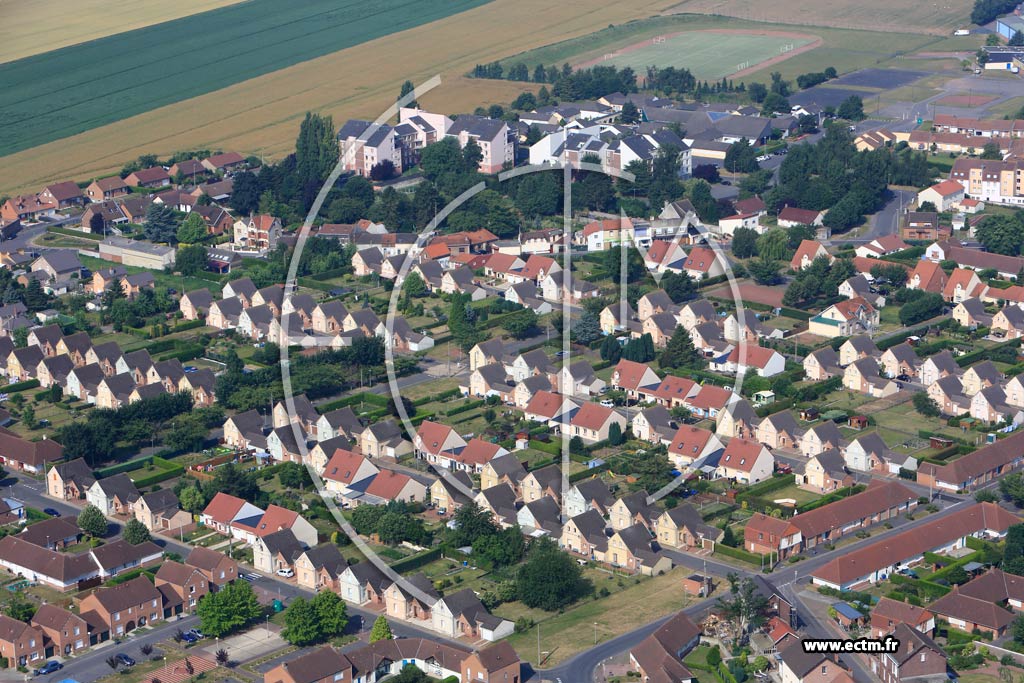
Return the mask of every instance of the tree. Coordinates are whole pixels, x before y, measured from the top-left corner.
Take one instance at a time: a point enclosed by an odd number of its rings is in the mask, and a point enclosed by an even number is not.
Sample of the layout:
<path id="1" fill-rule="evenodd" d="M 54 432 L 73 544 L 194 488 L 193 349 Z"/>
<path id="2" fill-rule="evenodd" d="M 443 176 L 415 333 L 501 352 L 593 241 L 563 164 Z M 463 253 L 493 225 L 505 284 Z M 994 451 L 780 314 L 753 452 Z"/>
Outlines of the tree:
<path id="1" fill-rule="evenodd" d="M 510 314 L 502 321 L 502 325 L 514 339 L 525 339 L 531 337 L 539 331 L 537 315 L 532 309 L 525 308 Z"/>
<path id="2" fill-rule="evenodd" d="M 107 521 L 100 509 L 93 505 L 87 505 L 78 516 L 77 523 L 80 529 L 87 534 L 93 537 L 101 537 L 105 535 L 107 531 Z"/>
<path id="3" fill-rule="evenodd" d="M 988 490 L 981 490 L 976 493 L 974 497 L 976 502 L 981 503 L 987 502 L 994 503 L 998 502 L 1000 500 L 1000 496 L 995 492 Z"/>
<path id="4" fill-rule="evenodd" d="M 989 160 L 1002 160 L 1002 155 L 999 143 L 995 141 L 991 141 L 986 143 L 980 156 L 982 159 Z M 926 209 L 922 208 L 919 210 L 923 211 Z"/>
<path id="5" fill-rule="evenodd" d="M 623 105 L 620 114 L 620 122 L 628 124 L 638 123 L 640 119 L 640 114 L 639 110 L 631 100 L 627 100 Z"/>
<path id="6" fill-rule="evenodd" d="M 732 172 L 749 173 L 759 170 L 756 151 L 748 139 L 744 137 L 730 145 L 726 152 L 724 163 L 725 169 Z"/>
<path id="7" fill-rule="evenodd" d="M 528 606 L 543 609 L 547 611 L 554 611 L 570 605 L 593 591 L 591 583 L 583 577 L 582 569 L 578 563 L 568 555 L 560 551 L 553 541 L 542 536 L 532 542 L 525 561 L 520 568 L 516 578 L 516 593 L 520 601 Z"/>
<path id="8" fill-rule="evenodd" d="M 176 242 L 177 229 L 179 224 L 176 212 L 168 205 L 154 202 L 148 207 L 144 224 L 144 233 L 148 240 L 155 242 L 170 243 Z"/>
<path id="9" fill-rule="evenodd" d="M 746 267 L 748 272 L 757 284 L 768 286 L 778 284 L 783 280 L 779 272 L 779 263 L 761 256 L 747 262 Z"/>
<path id="10" fill-rule="evenodd" d="M 397 99 L 400 100 L 404 97 L 414 92 L 415 88 L 413 84 L 410 80 L 406 80 L 402 85 Z M 410 108 L 418 108 L 418 102 L 413 97 L 407 104 L 401 105 Z"/>
<path id="11" fill-rule="evenodd" d="M 278 476 L 280 481 L 283 486 L 289 489 L 297 489 L 301 491 L 307 487 L 312 485 L 312 481 L 306 466 L 296 462 L 285 462 L 278 466 Z"/>
<path id="12" fill-rule="evenodd" d="M 4 613 L 9 617 L 18 621 L 25 622 L 29 622 L 35 614 L 37 610 L 37 605 L 32 601 L 26 598 L 24 594 L 20 592 L 15 592 L 7 603 L 4 608 Z"/>
<path id="13" fill-rule="evenodd" d="M 852 121 L 859 121 L 866 118 L 863 107 L 863 101 L 861 97 L 857 95 L 851 95 L 841 103 L 837 110 L 837 117 Z"/>
<path id="14" fill-rule="evenodd" d="M 37 425 L 37 423 L 34 406 L 31 404 L 26 404 L 22 410 L 22 414 L 21 418 L 24 425 L 30 429 L 34 429 Z"/>
<path id="15" fill-rule="evenodd" d="M 897 264 L 879 264 L 872 267 L 870 272 L 873 278 L 877 280 L 881 279 L 887 281 L 894 287 L 902 287 L 908 278 L 908 274 L 906 268 Z"/>
<path id="16" fill-rule="evenodd" d="M 370 178 L 375 181 L 384 181 L 389 180 L 397 176 L 398 172 L 392 160 L 384 159 L 371 167 L 370 172 Z"/>
<path id="17" fill-rule="evenodd" d="M 601 338 L 602 334 L 598 316 L 589 311 L 584 311 L 578 320 L 572 327 L 571 333 L 574 340 L 579 343 L 585 345 L 589 345 L 593 342 Z"/>
<path id="18" fill-rule="evenodd" d="M 194 514 L 199 512 L 206 506 L 207 501 L 198 487 L 189 485 L 182 489 L 178 495 L 179 501 L 183 509 Z"/>
<path id="19" fill-rule="evenodd" d="M 448 541 L 452 545 L 457 547 L 472 546 L 476 539 L 482 536 L 497 534 L 498 529 L 490 512 L 479 506 L 475 501 L 460 507 L 453 516 L 454 528 L 449 531 Z M 357 507 L 356 512 L 361 508 Z"/>
<path id="20" fill-rule="evenodd" d="M 196 244 L 203 241 L 208 237 L 208 232 L 206 223 L 202 216 L 198 213 L 192 211 L 185 219 L 178 228 L 176 234 L 178 243 Z"/>
<path id="21" fill-rule="evenodd" d="M 729 621 L 733 622 L 737 626 L 739 634 L 739 644 L 745 644 L 752 630 L 758 627 L 764 622 L 768 604 L 768 598 L 760 594 L 753 580 L 747 577 L 742 579 L 736 574 L 730 572 L 727 576 L 730 588 L 730 595 L 717 599 L 717 604 Z"/>
<path id="22" fill-rule="evenodd" d="M 731 250 L 736 258 L 744 259 L 752 257 L 757 255 L 757 241 L 759 236 L 757 232 L 751 228 L 739 227 L 734 231 Z"/>
<path id="23" fill-rule="evenodd" d="M 332 638 L 342 634 L 347 626 L 348 622 L 347 608 L 345 602 L 333 591 L 326 590 L 318 593 L 312 600 L 312 604 L 317 620 L 322 639 Z"/>
<path id="24" fill-rule="evenodd" d="M 1003 476 L 999 481 L 999 489 L 1002 495 L 1009 499 L 1018 507 L 1024 507 L 1024 476 L 1020 473 L 1013 473 Z M 1024 551 L 1020 554 L 1024 557 Z"/>
<path id="25" fill-rule="evenodd" d="M 985 217 L 977 226 L 976 231 L 978 239 L 988 251 L 1009 256 L 1017 256 L 1021 254 L 1021 248 L 1024 243 L 1024 221 L 1018 213 L 1013 215 L 994 215 Z"/>
<path id="26" fill-rule="evenodd" d="M 399 673 L 389 679 L 390 683 L 427 683 L 429 679 L 426 674 L 413 664 L 410 663 L 403 666 Z"/>
<path id="27" fill-rule="evenodd" d="M 339 159 L 339 145 L 331 115 L 326 116 L 307 112 L 301 125 L 295 148 L 295 172 L 300 191 L 306 194 L 312 192 L 312 197 L 307 197 L 311 205 L 312 199 Z"/>
<path id="28" fill-rule="evenodd" d="M 677 273 L 670 271 L 665 273 L 662 279 L 662 285 L 672 302 L 677 304 L 696 297 L 698 291 L 697 284 L 689 274 L 685 272 Z"/>
<path id="29" fill-rule="evenodd" d="M 132 545 L 136 545 L 150 540 L 150 532 L 143 523 L 133 517 L 125 525 L 123 531 L 123 537 L 125 541 Z"/>
<path id="30" fill-rule="evenodd" d="M 622 347 L 617 338 L 612 335 L 607 335 L 602 342 L 600 349 L 600 357 L 611 364 L 616 364 L 622 356 Z"/>
<path id="31" fill-rule="evenodd" d="M 621 357 L 625 359 L 640 363 L 646 363 L 654 360 L 655 356 L 653 341 L 649 333 L 646 333 L 638 338 L 631 339 L 623 348 Z"/>
<path id="32" fill-rule="evenodd" d="M 662 369 L 676 369 L 683 368 L 698 369 L 703 367 L 704 359 L 696 349 L 689 333 L 682 325 L 677 325 L 671 338 L 667 344 L 659 359 L 659 363 Z"/>
<path id="33" fill-rule="evenodd" d="M 428 294 L 426 286 L 421 276 L 415 272 L 409 272 L 402 285 L 402 293 L 410 298 L 424 297 Z"/>
<path id="34" fill-rule="evenodd" d="M 242 171 L 234 175 L 232 191 L 228 204 L 236 212 L 241 215 L 248 215 L 256 211 L 261 191 L 259 180 L 255 174 L 250 171 Z"/>
<path id="35" fill-rule="evenodd" d="M 711 193 L 710 185 L 703 181 L 698 180 L 692 186 L 690 192 L 690 199 L 701 221 L 705 223 L 717 223 L 719 216 L 719 210 L 717 202 Z"/>
<path id="36" fill-rule="evenodd" d="M 942 314 L 945 302 L 941 294 L 930 292 L 926 292 L 915 299 L 904 304 L 899 311 L 899 318 L 902 325 L 907 326 L 914 325 Z"/>
<path id="37" fill-rule="evenodd" d="M 616 422 L 612 422 L 609 428 L 608 444 L 612 446 L 618 446 L 625 442 L 625 438 L 623 434 L 621 426 Z"/>
<path id="38" fill-rule="evenodd" d="M 236 581 L 205 597 L 199 602 L 197 611 L 200 618 L 202 631 L 209 636 L 222 637 L 245 626 L 262 614 L 262 610 L 250 583 L 245 581 Z"/>
<path id="39" fill-rule="evenodd" d="M 786 97 L 776 92 L 771 92 L 767 94 L 762 103 L 762 116 L 770 117 L 777 113 L 785 113 L 790 111 L 790 103 Z"/>
<path id="40" fill-rule="evenodd" d="M 381 640 L 390 640 L 394 637 L 389 624 L 385 616 L 381 615 L 377 617 L 374 623 L 369 636 L 369 641 L 371 644 Z"/>
<path id="41" fill-rule="evenodd" d="M 941 413 L 938 406 L 935 401 L 924 392 L 919 392 L 914 394 L 913 403 L 915 410 L 920 414 L 927 417 L 938 417 Z"/>
<path id="42" fill-rule="evenodd" d="M 716 183 L 720 181 L 721 177 L 717 167 L 712 164 L 700 164 L 692 168 L 692 177 L 704 180 L 709 183 Z"/>
<path id="43" fill-rule="evenodd" d="M 787 251 L 789 248 L 789 236 L 785 230 L 777 229 L 773 229 L 766 232 L 757 238 L 756 245 L 757 254 L 763 259 L 774 261 L 781 261 L 786 259 Z"/>
<path id="44" fill-rule="evenodd" d="M 96 212 L 91 215 L 89 222 L 89 231 L 95 234 L 101 234 L 105 232 L 106 224 L 102 214 L 98 212 Z"/>
<path id="45" fill-rule="evenodd" d="M 215 659 L 217 663 L 221 666 L 227 666 L 230 660 L 229 654 L 226 649 L 221 648 L 216 651 L 215 655 Z"/>
<path id="46" fill-rule="evenodd" d="M 1008 42 L 1008 45 L 1013 46 L 1024 46 L 1024 33 L 1016 30 Z"/>
<path id="47" fill-rule="evenodd" d="M 175 266 L 178 271 L 184 275 L 196 275 L 204 271 L 207 266 L 207 248 L 199 243 L 177 248 L 175 260 Z"/>

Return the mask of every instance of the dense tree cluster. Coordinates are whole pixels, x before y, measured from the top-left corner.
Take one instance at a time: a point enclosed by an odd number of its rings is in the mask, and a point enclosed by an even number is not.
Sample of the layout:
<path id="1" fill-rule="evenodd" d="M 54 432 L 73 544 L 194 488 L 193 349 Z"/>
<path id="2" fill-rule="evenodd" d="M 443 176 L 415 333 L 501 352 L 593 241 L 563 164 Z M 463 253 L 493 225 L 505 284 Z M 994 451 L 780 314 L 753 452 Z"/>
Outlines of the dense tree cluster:
<path id="1" fill-rule="evenodd" d="M 1004 14 L 1012 12 L 1018 4 L 1017 0 L 975 0 L 970 19 L 972 23 L 980 26 L 989 23 Z"/>
<path id="2" fill-rule="evenodd" d="M 945 306 L 945 302 L 941 294 L 919 290 L 908 290 L 920 293 L 902 305 L 899 312 L 900 323 L 906 326 L 915 325 L 935 317 L 941 315 Z"/>
<path id="3" fill-rule="evenodd" d="M 989 252 L 1013 256 L 1021 255 L 1024 244 L 1024 215 L 1020 212 L 1016 212 L 1010 215 L 993 215 L 983 218 L 976 228 L 976 234 L 979 240 Z"/>
<path id="4" fill-rule="evenodd" d="M 222 637 L 239 630 L 253 621 L 262 614 L 262 610 L 251 584 L 247 581 L 236 581 L 226 585 L 216 592 L 206 595 L 198 604 L 197 611 L 204 634 L 211 637 Z"/>
<path id="5" fill-rule="evenodd" d="M 382 544 L 394 545 L 406 541 L 419 545 L 429 544 L 431 535 L 426 529 L 421 518 L 415 516 L 406 503 L 399 501 L 392 501 L 383 506 L 362 505 L 353 510 L 351 520 L 354 529 L 362 535 L 368 536 L 375 534 Z"/>
<path id="6" fill-rule="evenodd" d="M 787 288 L 783 298 L 783 303 L 788 306 L 794 306 L 804 302 L 822 297 L 834 297 L 841 283 L 857 273 L 852 261 L 848 259 L 837 259 L 832 263 L 827 257 L 821 256 L 814 260 L 809 267 L 798 272 Z"/>
<path id="7" fill-rule="evenodd" d="M 803 89 L 807 89 L 815 86 L 837 77 L 837 70 L 833 67 L 828 67 L 820 72 L 812 72 L 799 75 L 796 80 L 798 88 Z"/>
<path id="8" fill-rule="evenodd" d="M 292 645 L 302 647 L 318 643 L 342 634 L 348 623 L 348 618 L 346 605 L 335 591 L 324 590 L 319 592 L 311 599 L 300 596 L 293 599 L 285 612 L 285 627 L 281 633 L 282 637 Z"/>
<path id="9" fill-rule="evenodd" d="M 290 366 L 291 378 L 294 394 L 304 393 L 311 399 L 334 395 L 363 383 L 371 383 L 386 376 L 384 368 L 384 343 L 379 337 L 356 339 L 352 346 L 334 350 L 321 350 L 314 355 L 293 357 Z M 242 364 L 229 355 L 226 370 L 217 377 L 217 400 L 230 409 L 245 410 L 266 406 L 269 402 L 283 397 L 280 367 L 269 367 L 246 373 L 242 371 Z M 415 370 L 415 360 L 395 357 L 396 371 L 400 376 Z"/>
<path id="10" fill-rule="evenodd" d="M 549 538 L 541 537 L 532 541 L 524 563 L 520 568 L 516 580 L 516 591 L 518 599 L 529 607 L 553 611 L 563 608 L 590 594 L 594 588 L 588 579 L 583 577 L 582 568 L 573 558 L 564 552 Z"/>
<path id="11" fill-rule="evenodd" d="M 73 421 L 57 429 L 55 437 L 64 447 L 65 456 L 69 459 L 83 457 L 92 467 L 110 459 L 117 451 L 119 445 L 136 449 L 151 443 L 168 423 L 177 416 L 191 412 L 194 400 L 189 392 L 165 394 L 141 400 L 115 409 L 93 408 L 84 421 Z"/>

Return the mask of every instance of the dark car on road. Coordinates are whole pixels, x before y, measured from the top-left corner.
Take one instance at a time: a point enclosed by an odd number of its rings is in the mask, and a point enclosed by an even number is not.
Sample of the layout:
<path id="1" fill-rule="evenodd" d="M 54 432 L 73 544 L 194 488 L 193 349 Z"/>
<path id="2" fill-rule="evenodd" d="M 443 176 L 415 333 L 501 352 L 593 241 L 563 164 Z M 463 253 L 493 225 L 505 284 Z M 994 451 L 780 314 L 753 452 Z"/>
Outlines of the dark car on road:
<path id="1" fill-rule="evenodd" d="M 116 659 L 125 667 L 131 667 L 135 665 L 136 661 L 131 657 L 124 653 L 120 653 L 116 655 Z"/>
<path id="2" fill-rule="evenodd" d="M 48 515 L 52 517 L 61 517 L 61 513 L 57 510 L 51 507 L 46 507 L 48 508 L 44 508 L 43 512 Z"/>
<path id="3" fill-rule="evenodd" d="M 63 664 L 55 661 L 49 661 L 34 671 L 35 675 L 46 675 L 57 671 L 63 668 Z"/>

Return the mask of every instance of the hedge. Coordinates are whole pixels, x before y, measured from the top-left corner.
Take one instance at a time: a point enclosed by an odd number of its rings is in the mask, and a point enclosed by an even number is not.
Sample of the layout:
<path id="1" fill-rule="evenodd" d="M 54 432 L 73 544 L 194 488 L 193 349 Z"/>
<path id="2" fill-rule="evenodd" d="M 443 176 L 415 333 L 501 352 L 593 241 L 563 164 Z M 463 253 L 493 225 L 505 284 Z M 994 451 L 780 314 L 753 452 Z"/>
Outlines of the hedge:
<path id="1" fill-rule="evenodd" d="M 31 379 L 25 381 L 9 384 L 0 388 L 3 393 L 13 393 L 30 389 L 41 387 L 39 380 L 35 379 Z"/>
<path id="2" fill-rule="evenodd" d="M 146 345 L 145 349 L 151 354 L 161 353 L 175 348 L 177 340 L 172 338 L 167 338 L 158 340 Z"/>
<path id="3" fill-rule="evenodd" d="M 607 462 L 596 467 L 585 470 L 569 475 L 568 480 L 571 484 L 591 477 L 595 475 L 608 470 L 609 466 Z"/>
<path id="4" fill-rule="evenodd" d="M 445 415 L 449 417 L 481 407 L 485 405 L 486 401 L 482 400 L 471 401 L 461 405 L 457 406 L 445 411 Z"/>
<path id="5" fill-rule="evenodd" d="M 780 315 L 798 320 L 805 321 L 809 320 L 812 316 L 812 314 L 808 312 L 786 307 L 780 307 Z"/>
<path id="6" fill-rule="evenodd" d="M 753 554 L 741 549 L 729 547 L 721 543 L 716 543 L 714 549 L 714 554 L 719 554 L 760 567 L 763 561 L 761 556 Z"/>
<path id="7" fill-rule="evenodd" d="M 794 483 L 794 479 L 793 475 L 778 474 L 766 480 L 753 485 L 737 495 L 736 500 L 741 502 L 745 499 L 753 496 L 756 497 L 785 488 Z"/>
<path id="8" fill-rule="evenodd" d="M 917 589 L 919 593 L 923 594 L 931 600 L 939 598 L 950 592 L 951 588 L 943 585 L 920 579 L 913 579 L 909 577 L 893 573 L 887 578 L 894 584 L 899 584 L 911 586 Z"/>
<path id="9" fill-rule="evenodd" d="M 928 332 L 932 328 L 944 329 L 952 322 L 952 318 L 946 318 L 935 323 L 923 325 L 906 330 L 900 333 L 876 342 L 876 346 L 880 351 L 884 351 L 892 347 L 902 343 L 912 336 L 921 336 Z"/>
<path id="10" fill-rule="evenodd" d="M 88 233 L 55 226 L 48 227 L 48 232 L 52 232 L 69 236 L 87 239 L 97 241 L 101 241 L 105 238 L 102 234 L 96 233 Z"/>
<path id="11" fill-rule="evenodd" d="M 824 506 L 864 491 L 867 488 L 863 485 L 856 485 L 856 486 L 844 488 L 836 491 L 816 500 L 797 506 L 797 513 L 804 513 Z"/>
<path id="12" fill-rule="evenodd" d="M 443 551 L 439 546 L 402 559 L 391 565 L 391 567 L 395 572 L 400 573 L 419 568 L 441 557 Z"/>
<path id="13" fill-rule="evenodd" d="M 356 405 L 362 402 L 370 403 L 379 407 L 386 407 L 388 402 L 388 397 L 367 392 L 357 394 L 319 405 L 317 409 L 321 415 L 339 408 Z"/>
<path id="14" fill-rule="evenodd" d="M 172 328 L 172 332 L 178 332 L 185 331 L 202 327 L 206 325 L 205 319 L 197 319 L 195 320 L 187 321 L 177 324 Z"/>
<path id="15" fill-rule="evenodd" d="M 121 473 L 147 466 L 153 461 L 153 456 L 144 456 L 144 457 L 124 462 L 118 464 L 95 470 L 93 474 L 98 479 L 106 478 Z"/>

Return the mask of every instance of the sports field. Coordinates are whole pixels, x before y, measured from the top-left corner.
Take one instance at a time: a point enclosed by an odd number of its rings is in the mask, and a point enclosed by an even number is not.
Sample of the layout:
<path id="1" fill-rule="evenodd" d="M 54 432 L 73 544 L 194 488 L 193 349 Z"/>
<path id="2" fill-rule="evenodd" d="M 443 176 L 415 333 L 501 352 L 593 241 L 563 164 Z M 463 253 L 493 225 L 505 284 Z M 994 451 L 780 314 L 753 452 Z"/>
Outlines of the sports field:
<path id="1" fill-rule="evenodd" d="M 773 32 L 709 31 L 690 31 L 652 37 L 606 54 L 600 58 L 589 60 L 581 65 L 603 64 L 631 68 L 642 77 L 647 66 L 688 68 L 697 79 L 717 80 L 752 68 L 771 59 L 778 59 L 812 44 L 818 39 L 814 36 Z"/>
<path id="2" fill-rule="evenodd" d="M 361 0 L 306 0 L 298 3 L 279 0 L 250 0 L 242 3 L 37 55 L 0 65 L 0 83 L 4 83 L 4 97 L 0 99 L 0 125 L 6 133 L 0 139 L 0 155 L 13 153 L 203 94 L 387 35 L 444 18 L 486 3 L 490 0 L 377 0 L 371 4 Z"/>
<path id="3" fill-rule="evenodd" d="M 0 62 L 5 62 L 118 33 L 132 30 L 237 3 L 244 0 L 104 0 L 0 0 L 0 16 L 3 20 L 4 38 L 0 43 Z"/>

